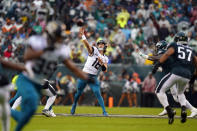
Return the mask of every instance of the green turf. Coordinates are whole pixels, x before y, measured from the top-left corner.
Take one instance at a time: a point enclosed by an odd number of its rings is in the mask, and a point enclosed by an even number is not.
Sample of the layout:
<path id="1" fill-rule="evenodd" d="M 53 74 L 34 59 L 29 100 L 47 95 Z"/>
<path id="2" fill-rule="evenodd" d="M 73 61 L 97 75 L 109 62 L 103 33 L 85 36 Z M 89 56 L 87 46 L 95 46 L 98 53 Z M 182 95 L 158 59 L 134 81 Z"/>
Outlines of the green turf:
<path id="1" fill-rule="evenodd" d="M 55 118 L 49 118 L 42 116 L 34 116 L 30 123 L 24 128 L 24 131 L 159 131 L 193 131 L 197 130 L 197 125 L 196 127 L 197 119 L 189 119 L 185 124 L 181 124 L 179 119 L 175 119 L 175 121 L 173 125 L 168 125 L 167 123 L 167 119 L 145 118 L 120 118 L 98 117 L 90 117 L 68 116 L 66 117 L 62 116 L 58 116 Z M 151 115 L 155 115 L 159 113 L 163 109 L 159 108 L 106 108 L 110 115 L 111 114 L 130 114 Z M 101 114 L 101 111 L 102 112 L 100 107 L 78 107 L 76 111 L 76 113 L 90 113 Z M 69 113 L 71 107 L 58 106 L 53 108 L 56 114 L 57 113 Z M 13 131 L 16 124 L 14 120 L 12 118 L 11 123 L 11 131 Z M 39 107 L 38 112 L 40 113 L 43 107 Z M 178 116 L 180 113 L 179 109 L 176 109 L 178 113 L 177 112 Z"/>

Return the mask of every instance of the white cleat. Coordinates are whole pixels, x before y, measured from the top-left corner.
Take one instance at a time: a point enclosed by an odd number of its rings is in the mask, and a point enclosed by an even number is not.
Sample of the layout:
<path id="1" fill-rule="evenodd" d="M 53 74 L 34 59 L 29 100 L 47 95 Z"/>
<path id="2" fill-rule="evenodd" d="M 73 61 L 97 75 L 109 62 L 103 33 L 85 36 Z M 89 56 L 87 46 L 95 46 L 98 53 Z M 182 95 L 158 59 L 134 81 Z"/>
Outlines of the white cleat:
<path id="1" fill-rule="evenodd" d="M 165 109 L 160 113 L 157 115 L 162 116 L 167 115 L 167 111 Z"/>
<path id="2" fill-rule="evenodd" d="M 52 109 L 50 112 L 51 117 L 56 117 L 55 113 L 54 113 Z"/>
<path id="3" fill-rule="evenodd" d="M 191 109 L 191 112 L 190 116 L 187 117 L 192 118 L 196 116 L 197 116 L 197 109 L 193 109 L 192 111 Z"/>
<path id="4" fill-rule="evenodd" d="M 50 117 L 51 115 L 50 116 L 50 111 L 48 109 L 44 109 L 43 111 L 42 109 L 42 114 L 46 116 L 46 117 Z"/>

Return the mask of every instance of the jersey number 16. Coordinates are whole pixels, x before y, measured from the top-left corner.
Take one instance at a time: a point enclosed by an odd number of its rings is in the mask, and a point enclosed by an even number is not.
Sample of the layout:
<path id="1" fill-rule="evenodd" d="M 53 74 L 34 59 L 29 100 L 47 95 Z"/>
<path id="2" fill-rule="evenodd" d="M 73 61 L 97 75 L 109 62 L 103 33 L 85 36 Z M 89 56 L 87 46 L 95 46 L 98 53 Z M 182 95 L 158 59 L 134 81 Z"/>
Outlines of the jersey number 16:
<path id="1" fill-rule="evenodd" d="M 100 65 L 97 57 L 96 59 L 92 65 L 94 67 L 98 70 L 101 65 Z"/>

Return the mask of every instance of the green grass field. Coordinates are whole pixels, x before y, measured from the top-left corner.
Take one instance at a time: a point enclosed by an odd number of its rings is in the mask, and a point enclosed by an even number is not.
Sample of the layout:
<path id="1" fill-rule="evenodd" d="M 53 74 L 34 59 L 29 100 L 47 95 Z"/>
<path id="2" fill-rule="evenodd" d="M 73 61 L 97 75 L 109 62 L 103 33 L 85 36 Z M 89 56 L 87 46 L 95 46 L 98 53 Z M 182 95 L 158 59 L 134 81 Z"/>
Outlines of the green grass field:
<path id="1" fill-rule="evenodd" d="M 159 131 L 196 131 L 197 129 L 197 119 L 188 119 L 187 123 L 182 124 L 179 119 L 175 119 L 175 121 L 172 126 L 167 124 L 168 120 L 167 119 L 155 118 L 127 118 L 105 117 L 99 117 L 65 116 L 58 116 L 54 118 L 48 118 L 44 116 L 43 116 L 38 115 L 33 117 L 33 118 L 30 122 L 24 129 L 24 131 Z M 119 108 L 113 107 L 115 108 L 107 108 L 108 113 L 111 114 L 120 114 L 125 115 L 129 114 L 136 115 L 157 115 L 161 110 L 162 112 L 162 108 L 122 108 L 124 107 Z M 101 114 L 102 112 L 101 108 L 99 107 L 82 107 L 82 106 L 77 108 L 76 113 L 77 114 Z M 57 106 L 53 108 L 55 113 L 65 113 L 69 114 L 71 107 L 69 106 Z M 11 131 L 13 131 L 16 124 L 16 123 L 12 118 L 11 123 Z M 40 106 L 37 112 L 37 113 L 41 113 L 41 111 L 43 107 Z M 176 109 L 177 113 L 177 115 L 180 115 L 180 109 Z"/>

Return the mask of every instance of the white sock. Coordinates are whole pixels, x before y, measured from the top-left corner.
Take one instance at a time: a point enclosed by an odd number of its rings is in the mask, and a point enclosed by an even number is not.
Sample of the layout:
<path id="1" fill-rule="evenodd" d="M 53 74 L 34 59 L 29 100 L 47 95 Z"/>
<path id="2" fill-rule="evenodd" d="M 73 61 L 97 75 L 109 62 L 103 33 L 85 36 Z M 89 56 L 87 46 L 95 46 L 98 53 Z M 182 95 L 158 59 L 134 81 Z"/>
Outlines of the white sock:
<path id="1" fill-rule="evenodd" d="M 50 110 L 49 109 L 50 107 L 54 102 L 56 98 L 56 96 L 53 96 L 49 97 L 46 104 L 44 109 Z"/>
<path id="2" fill-rule="evenodd" d="M 157 96 L 160 102 L 163 106 L 165 109 L 168 105 L 169 106 L 168 100 L 166 94 L 161 92 L 156 94 L 158 95 Z"/>
<path id="3" fill-rule="evenodd" d="M 18 97 L 12 106 L 13 111 L 14 110 L 21 104 L 22 100 L 22 96 Z"/>
<path id="4" fill-rule="evenodd" d="M 2 105 L 2 131 L 9 131 L 10 129 L 10 107 L 8 103 L 7 102 L 3 104 Z"/>
<path id="5" fill-rule="evenodd" d="M 181 106 L 186 106 L 186 101 L 187 101 L 184 94 L 178 94 L 178 99 Z"/>
<path id="6" fill-rule="evenodd" d="M 194 107 L 190 104 L 188 100 L 186 100 L 186 108 L 190 110 L 191 111 L 195 109 L 195 107 Z"/>

